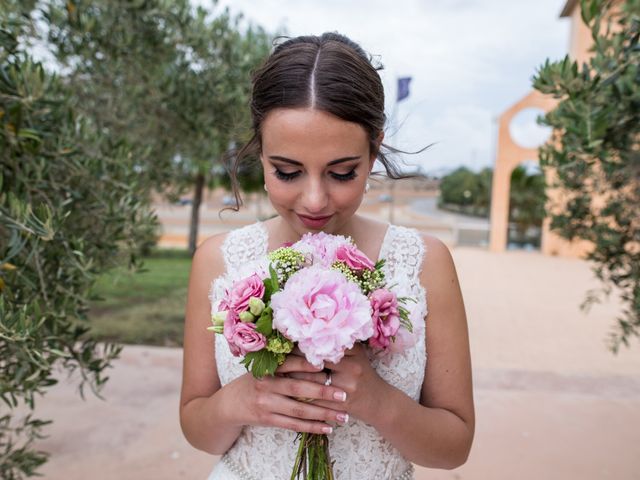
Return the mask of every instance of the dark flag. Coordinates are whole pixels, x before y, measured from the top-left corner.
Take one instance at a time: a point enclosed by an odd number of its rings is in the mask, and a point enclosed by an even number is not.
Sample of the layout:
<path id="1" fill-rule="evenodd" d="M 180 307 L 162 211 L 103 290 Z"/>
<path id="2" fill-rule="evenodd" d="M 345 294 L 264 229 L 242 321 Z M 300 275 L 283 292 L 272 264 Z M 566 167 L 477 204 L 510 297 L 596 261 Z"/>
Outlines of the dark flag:
<path id="1" fill-rule="evenodd" d="M 397 102 L 401 101 L 409 96 L 409 84 L 412 78 L 413 77 L 402 77 L 398 79 L 397 94 Z"/>

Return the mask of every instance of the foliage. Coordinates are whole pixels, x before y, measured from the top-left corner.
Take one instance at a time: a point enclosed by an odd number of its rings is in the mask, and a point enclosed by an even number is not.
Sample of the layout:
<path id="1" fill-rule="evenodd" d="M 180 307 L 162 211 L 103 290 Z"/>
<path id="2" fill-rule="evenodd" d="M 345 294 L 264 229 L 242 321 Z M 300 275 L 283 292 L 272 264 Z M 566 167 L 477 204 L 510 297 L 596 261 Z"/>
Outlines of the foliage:
<path id="1" fill-rule="evenodd" d="M 551 228 L 566 239 L 582 239 L 591 242 L 593 247 L 587 256 L 597 277 L 602 283 L 602 289 L 590 292 L 582 306 L 586 308 L 614 292 L 619 294 L 624 306 L 610 339 L 610 348 L 616 353 L 622 343 L 628 347 L 630 337 L 640 335 L 640 46 L 640 0 L 628 0 L 617 2 L 598 0 L 581 0 L 582 19 L 591 29 L 593 41 L 592 57 L 581 66 L 567 57 L 560 61 L 545 61 L 534 78 L 534 88 L 558 99 L 558 105 L 543 118 L 543 123 L 554 128 L 551 140 L 539 150 L 542 167 L 552 171 L 556 179 L 553 187 L 558 187 L 564 196 L 560 204 L 551 206 Z"/>
<path id="2" fill-rule="evenodd" d="M 137 267 L 139 253 L 153 235 L 157 222 L 147 203 L 146 186 L 136 171 L 132 153 L 127 143 L 104 134 L 97 124 L 71 107 L 71 94 L 64 83 L 28 55 L 26 42 L 34 29 L 29 17 L 36 2 L 9 1 L 0 6 L 0 368 L 0 398 L 9 411 L 0 418 L 0 478 L 18 479 L 33 475 L 46 460 L 47 454 L 34 448 L 33 441 L 41 437 L 46 422 L 28 415 L 21 420 L 15 416 L 16 409 L 34 410 L 36 398 L 57 382 L 53 368 L 61 367 L 68 372 L 79 372 L 81 379 L 79 389 L 82 396 L 87 385 L 97 394 L 106 381 L 106 370 L 119 353 L 119 347 L 112 344 L 99 344 L 91 337 L 87 323 L 87 305 L 90 289 L 97 276 L 117 264 L 125 262 Z"/>
<path id="3" fill-rule="evenodd" d="M 486 167 L 477 174 L 465 167 L 461 167 L 443 178 L 440 187 L 439 206 L 444 209 L 477 216 L 488 217 L 489 213 L 491 196 L 493 169 Z M 541 225 L 544 213 L 544 180 L 541 174 L 528 174 L 524 166 L 517 166 L 511 174 L 511 187 L 509 205 L 509 220 L 514 223 L 520 232 L 525 232 L 530 226 Z"/>
<path id="4" fill-rule="evenodd" d="M 509 212 L 509 221 L 514 224 L 518 233 L 520 238 L 524 238 L 528 229 L 532 227 L 541 227 L 544 216 L 545 194 L 545 180 L 543 175 L 538 173 L 529 174 L 524 166 L 518 166 L 511 172 L 510 189 Z"/>
<path id="5" fill-rule="evenodd" d="M 105 136 L 126 140 L 136 160 L 136 168 L 141 178 L 160 190 L 173 179 L 176 143 L 179 139 L 178 128 L 183 122 L 173 104 L 172 93 L 178 89 L 180 80 L 174 73 L 184 54 L 179 47 L 190 18 L 190 6 L 187 0 L 164 1 L 160 0 L 143 1 L 125 0 L 103 1 L 77 0 L 46 0 L 40 7 L 49 29 L 43 33 L 61 69 L 64 81 L 74 93 L 73 97 L 74 107 L 95 122 Z"/>
<path id="6" fill-rule="evenodd" d="M 164 193 L 172 193 L 171 201 L 187 190 L 193 190 L 190 249 L 195 250 L 199 212 L 204 189 L 224 182 L 225 162 L 233 147 L 248 139 L 250 71 L 269 53 L 271 38 L 260 28 L 249 25 L 241 29 L 241 17 L 231 15 L 228 9 L 213 14 L 200 7 L 194 10 L 188 0 L 104 1 L 76 0 L 72 1 L 50 0 L 46 12 L 50 24 L 49 39 L 56 47 L 56 56 L 63 61 L 67 71 L 66 78 L 78 93 L 78 105 L 110 134 L 125 138 L 135 146 L 139 172 Z M 263 185 L 252 172 L 248 186 Z M 172 189 L 164 188 L 169 182 Z"/>
<path id="7" fill-rule="evenodd" d="M 443 204 L 451 204 L 463 206 L 470 206 L 474 204 L 475 200 L 479 195 L 479 184 L 476 175 L 469 169 L 465 167 L 460 167 L 443 178 L 440 185 L 440 199 Z"/>

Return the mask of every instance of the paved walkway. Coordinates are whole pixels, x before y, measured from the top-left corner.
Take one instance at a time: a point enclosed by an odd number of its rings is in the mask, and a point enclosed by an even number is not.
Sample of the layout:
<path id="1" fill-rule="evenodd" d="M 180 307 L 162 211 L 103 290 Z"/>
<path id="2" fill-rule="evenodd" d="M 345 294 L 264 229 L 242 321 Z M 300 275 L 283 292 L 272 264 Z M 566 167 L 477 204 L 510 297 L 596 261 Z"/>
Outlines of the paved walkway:
<path id="1" fill-rule="evenodd" d="M 477 429 L 473 450 L 467 464 L 453 471 L 417 469 L 417 480 L 462 479 L 491 480 L 639 479 L 640 472 L 640 344 L 614 357 L 603 344 L 617 311 L 614 303 L 596 306 L 587 316 L 577 308 L 587 289 L 596 285 L 585 261 L 548 257 L 532 252 L 490 253 L 481 249 L 457 248 L 453 252 L 462 285 L 469 322 L 474 371 Z M 105 402 L 89 395 L 84 403 L 75 392 L 75 384 L 64 380 L 37 403 L 40 417 L 55 420 L 47 430 L 50 436 L 39 445 L 53 454 L 42 471 L 47 479 L 74 480 L 204 479 L 217 459 L 192 449 L 183 438 L 178 423 L 178 400 L 181 371 L 181 349 L 126 347 L 104 391 Z"/>

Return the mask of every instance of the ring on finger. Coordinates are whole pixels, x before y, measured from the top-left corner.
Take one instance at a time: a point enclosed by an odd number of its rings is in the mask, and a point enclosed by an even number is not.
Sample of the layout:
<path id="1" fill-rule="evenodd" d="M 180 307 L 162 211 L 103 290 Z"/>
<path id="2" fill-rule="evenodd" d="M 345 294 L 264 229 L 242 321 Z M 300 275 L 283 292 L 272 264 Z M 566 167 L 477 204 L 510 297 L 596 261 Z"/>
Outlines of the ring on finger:
<path id="1" fill-rule="evenodd" d="M 325 386 L 331 386 L 332 382 L 332 376 L 331 371 L 329 371 L 325 374 L 327 375 L 326 379 L 324 383 Z"/>

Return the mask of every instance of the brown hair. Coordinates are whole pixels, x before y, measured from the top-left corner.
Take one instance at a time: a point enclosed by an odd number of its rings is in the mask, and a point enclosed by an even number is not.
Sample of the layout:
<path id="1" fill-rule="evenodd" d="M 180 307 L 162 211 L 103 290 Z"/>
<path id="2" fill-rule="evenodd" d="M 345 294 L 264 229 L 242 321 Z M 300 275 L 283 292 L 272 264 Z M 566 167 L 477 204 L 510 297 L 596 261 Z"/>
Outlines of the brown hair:
<path id="1" fill-rule="evenodd" d="M 382 143 L 378 149 L 377 140 L 385 125 L 386 117 L 384 110 L 384 90 L 378 71 L 382 69 L 382 65 L 374 66 L 371 57 L 357 44 L 345 36 L 337 33 L 325 33 L 320 36 L 301 36 L 289 39 L 278 45 L 260 68 L 253 74 L 252 83 L 251 111 L 253 136 L 234 158 L 230 170 L 231 183 L 236 200 L 235 211 L 241 204 L 237 176 L 240 163 L 247 157 L 257 158 L 261 151 L 261 124 L 268 113 L 275 108 L 313 108 L 332 114 L 341 119 L 361 125 L 368 134 L 371 151 L 375 151 L 378 159 L 385 168 L 387 175 L 394 179 L 413 177 L 401 173 L 396 164 L 390 160 L 384 151 L 396 153 L 401 151 Z"/>

